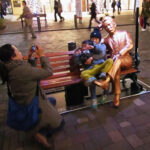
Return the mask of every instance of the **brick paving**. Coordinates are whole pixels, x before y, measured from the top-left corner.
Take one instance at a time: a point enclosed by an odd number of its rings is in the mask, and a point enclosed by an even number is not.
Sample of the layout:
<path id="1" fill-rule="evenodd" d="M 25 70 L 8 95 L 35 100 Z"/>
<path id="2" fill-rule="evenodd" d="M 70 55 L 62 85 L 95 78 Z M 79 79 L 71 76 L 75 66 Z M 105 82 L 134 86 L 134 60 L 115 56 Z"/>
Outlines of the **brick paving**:
<path id="1" fill-rule="evenodd" d="M 110 104 L 110 103 L 99 106 L 97 110 L 94 110 L 90 108 L 66 114 L 63 115 L 66 122 L 66 124 L 63 130 L 57 133 L 51 138 L 49 138 L 49 142 L 53 144 L 53 150 L 150 150 L 150 117 L 149 119 L 150 111 L 150 93 L 142 95 L 128 98 L 121 100 L 121 104 L 118 109 L 114 109 Z M 45 50 L 45 52 L 54 51 L 62 51 L 67 50 L 67 43 L 70 41 L 76 41 L 78 46 L 82 40 L 87 39 L 91 31 L 87 29 L 81 30 L 69 30 L 61 31 L 45 32 L 37 33 L 38 38 L 34 40 L 28 38 L 28 40 L 24 40 L 24 37 L 22 33 L 16 34 L 6 34 L 0 35 L 0 45 L 7 43 L 12 43 L 20 49 L 24 55 L 27 55 L 27 50 L 32 43 L 40 43 Z M 7 102 L 7 98 L 6 85 L 0 85 L 0 150 L 42 150 L 46 148 L 37 143 L 34 139 L 27 137 L 25 133 L 12 130 L 6 126 Z M 150 44 L 149 40 L 150 38 L 150 31 L 144 32 L 140 31 L 139 44 L 139 52 L 141 60 L 140 67 L 141 72 L 138 76 L 139 79 L 149 85 L 150 85 L 150 73 L 149 69 L 150 54 L 149 50 Z M 135 28 L 134 24 L 129 26 L 119 26 L 118 28 L 122 30 L 126 30 L 131 33 L 132 38 L 135 40 Z M 122 23 L 126 22 L 130 24 L 129 17 L 117 19 Z M 13 28 L 13 24 L 11 24 L 12 28 L 15 32 L 16 27 Z M 107 35 L 103 30 L 102 35 Z M 61 23 L 58 27 L 64 27 Z M 2 33 L 7 33 L 3 31 L 0 31 Z M 71 27 L 72 26 L 66 25 L 67 26 Z M 55 29 L 55 26 L 52 27 Z"/>

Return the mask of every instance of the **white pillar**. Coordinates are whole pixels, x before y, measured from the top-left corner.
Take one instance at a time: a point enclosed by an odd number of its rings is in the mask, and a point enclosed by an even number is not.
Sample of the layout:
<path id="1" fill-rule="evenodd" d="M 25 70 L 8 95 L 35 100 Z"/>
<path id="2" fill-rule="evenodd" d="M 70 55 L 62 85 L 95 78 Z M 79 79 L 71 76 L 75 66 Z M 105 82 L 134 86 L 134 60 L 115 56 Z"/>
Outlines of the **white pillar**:
<path id="1" fill-rule="evenodd" d="M 76 15 L 79 20 L 80 23 L 82 23 L 82 1 L 80 0 L 76 0 Z"/>

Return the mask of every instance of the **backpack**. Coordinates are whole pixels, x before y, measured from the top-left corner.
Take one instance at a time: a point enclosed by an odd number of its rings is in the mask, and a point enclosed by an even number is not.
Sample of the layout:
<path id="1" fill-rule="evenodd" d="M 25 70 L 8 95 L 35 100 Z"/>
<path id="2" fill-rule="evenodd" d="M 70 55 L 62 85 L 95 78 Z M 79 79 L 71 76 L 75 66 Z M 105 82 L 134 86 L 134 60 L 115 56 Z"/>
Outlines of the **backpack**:
<path id="1" fill-rule="evenodd" d="M 8 89 L 8 93 L 9 97 L 8 106 L 7 121 L 7 125 L 12 128 L 16 130 L 27 131 L 32 129 L 38 122 L 38 115 L 40 111 L 39 110 L 39 103 L 38 98 L 40 98 L 36 95 L 32 100 L 31 103 L 27 105 L 23 104 L 20 104 L 16 103 L 14 99 L 11 95 L 11 93 L 9 88 L 7 85 Z"/>

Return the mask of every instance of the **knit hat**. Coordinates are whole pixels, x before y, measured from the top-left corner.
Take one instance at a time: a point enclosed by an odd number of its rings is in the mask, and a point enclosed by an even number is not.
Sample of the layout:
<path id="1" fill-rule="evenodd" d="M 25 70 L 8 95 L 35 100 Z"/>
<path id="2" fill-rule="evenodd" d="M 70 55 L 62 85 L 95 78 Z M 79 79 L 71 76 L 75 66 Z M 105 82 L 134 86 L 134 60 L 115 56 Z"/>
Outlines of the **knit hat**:
<path id="1" fill-rule="evenodd" d="M 90 38 L 91 38 L 95 37 L 101 39 L 101 34 L 98 28 L 94 28 L 94 31 L 91 33 Z"/>

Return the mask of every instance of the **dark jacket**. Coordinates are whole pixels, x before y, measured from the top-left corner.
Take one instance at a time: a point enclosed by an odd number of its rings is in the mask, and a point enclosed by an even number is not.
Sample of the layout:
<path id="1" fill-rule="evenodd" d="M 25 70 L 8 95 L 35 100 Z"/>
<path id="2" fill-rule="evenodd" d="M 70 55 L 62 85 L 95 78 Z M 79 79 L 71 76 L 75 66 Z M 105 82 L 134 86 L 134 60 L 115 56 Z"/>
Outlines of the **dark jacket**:
<path id="1" fill-rule="evenodd" d="M 11 88 L 12 93 L 15 98 L 16 102 L 24 104 L 29 104 L 35 95 L 37 87 L 37 81 L 48 77 L 52 75 L 52 69 L 50 65 L 49 60 L 45 57 L 41 57 L 40 60 L 42 68 L 39 68 L 31 66 L 30 64 L 22 60 L 16 60 L 9 62 L 11 63 L 6 64 L 6 66 L 9 72 L 8 77 L 8 81 Z M 28 133 L 33 134 L 43 127 L 48 126 L 55 128 L 59 126 L 62 118 L 61 117 L 58 113 L 56 109 L 52 106 L 46 98 L 42 96 L 42 94 L 39 88 L 39 107 L 40 107 L 42 111 L 38 125 L 33 129 L 28 132 Z"/>
<path id="2" fill-rule="evenodd" d="M 5 12 L 3 8 L 2 4 L 0 4 L 0 13 L 4 15 L 5 15 Z"/>
<path id="3" fill-rule="evenodd" d="M 142 6 L 142 10 L 141 15 L 144 17 L 150 17 L 150 2 L 144 1 L 143 0 Z"/>
<path id="4" fill-rule="evenodd" d="M 96 15 L 96 6 L 94 2 L 93 2 L 90 8 L 91 14 L 91 16 L 95 17 Z"/>
<path id="5" fill-rule="evenodd" d="M 88 54 L 88 50 L 86 50 L 87 52 L 87 60 L 89 57 L 93 57 L 93 58 L 92 64 L 89 65 L 88 63 L 88 65 L 83 63 L 85 62 L 81 60 L 82 57 L 83 59 L 82 54 L 86 52 L 81 52 L 83 53 L 76 55 L 75 53 L 74 56 L 74 62 L 79 65 L 79 64 L 83 64 L 82 65 L 84 69 L 89 69 L 94 68 L 92 67 L 96 64 L 100 64 L 105 62 L 106 56 L 106 45 L 101 43 L 101 42 L 98 44 L 94 44 L 94 48 L 93 50 L 89 50 L 89 52 Z"/>

